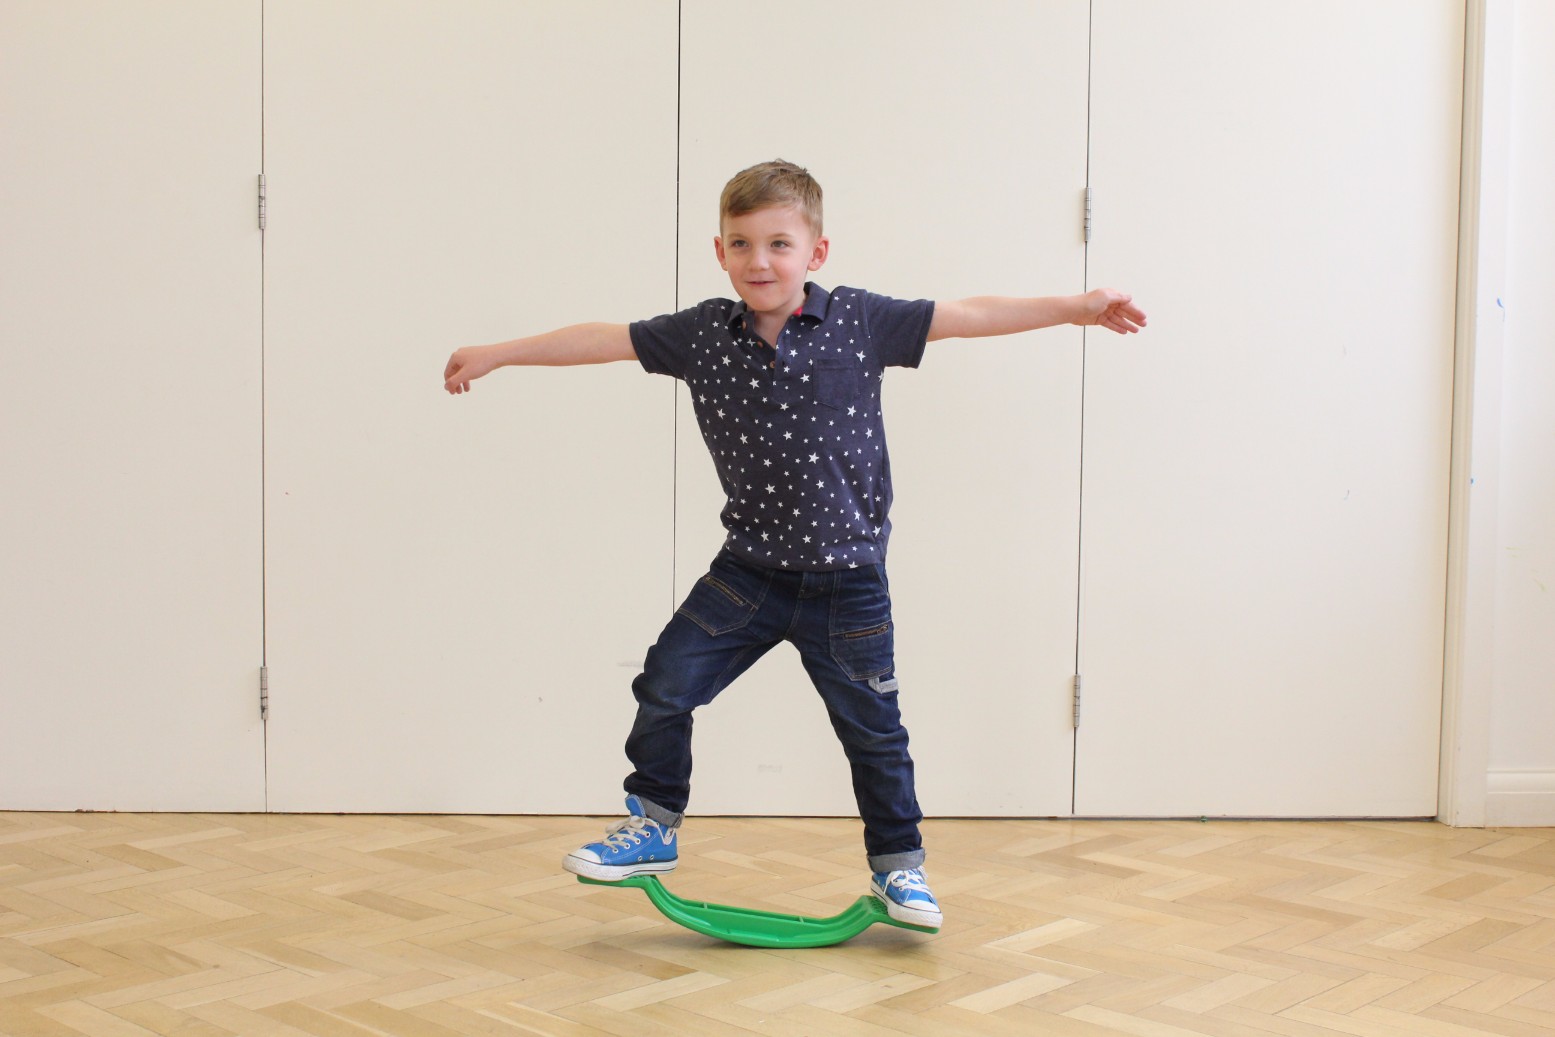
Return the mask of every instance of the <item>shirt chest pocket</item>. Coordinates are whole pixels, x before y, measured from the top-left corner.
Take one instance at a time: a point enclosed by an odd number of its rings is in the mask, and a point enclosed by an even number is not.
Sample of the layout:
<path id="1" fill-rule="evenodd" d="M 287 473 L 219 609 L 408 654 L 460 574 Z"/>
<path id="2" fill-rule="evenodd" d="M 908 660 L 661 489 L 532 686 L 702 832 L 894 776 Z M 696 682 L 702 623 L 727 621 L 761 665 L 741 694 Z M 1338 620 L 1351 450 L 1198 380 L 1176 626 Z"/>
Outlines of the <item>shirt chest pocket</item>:
<path id="1" fill-rule="evenodd" d="M 814 364 L 815 396 L 817 403 L 825 407 L 842 410 L 857 406 L 864 397 L 871 377 L 862 362 L 854 357 L 831 359 L 817 359 Z"/>

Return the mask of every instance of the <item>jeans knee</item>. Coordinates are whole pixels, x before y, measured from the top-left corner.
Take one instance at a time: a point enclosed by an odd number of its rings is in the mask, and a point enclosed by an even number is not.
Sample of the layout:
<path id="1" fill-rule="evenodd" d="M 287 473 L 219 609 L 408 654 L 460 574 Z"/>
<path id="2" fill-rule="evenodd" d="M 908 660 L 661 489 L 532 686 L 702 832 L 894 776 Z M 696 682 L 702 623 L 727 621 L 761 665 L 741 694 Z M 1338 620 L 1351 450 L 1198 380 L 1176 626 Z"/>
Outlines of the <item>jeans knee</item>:
<path id="1" fill-rule="evenodd" d="M 632 687 L 633 695 L 641 709 L 665 715 L 672 715 L 683 712 L 689 712 L 691 706 L 677 702 L 676 685 L 665 675 L 646 670 L 633 681 Z"/>
<path id="2" fill-rule="evenodd" d="M 849 755 L 861 758 L 875 759 L 903 757 L 907 756 L 908 736 L 905 727 L 898 725 L 888 728 L 877 728 L 866 726 L 853 726 L 847 729 L 838 728 L 838 735 Z"/>

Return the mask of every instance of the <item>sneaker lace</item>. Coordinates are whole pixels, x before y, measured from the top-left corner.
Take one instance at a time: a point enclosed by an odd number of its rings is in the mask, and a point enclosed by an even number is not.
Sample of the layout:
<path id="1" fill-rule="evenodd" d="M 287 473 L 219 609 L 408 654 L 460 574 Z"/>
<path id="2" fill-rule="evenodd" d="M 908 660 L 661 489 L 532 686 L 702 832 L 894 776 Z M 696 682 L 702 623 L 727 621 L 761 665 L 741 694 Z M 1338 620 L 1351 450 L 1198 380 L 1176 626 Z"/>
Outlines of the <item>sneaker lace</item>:
<path id="1" fill-rule="evenodd" d="M 916 870 L 892 871 L 887 880 L 890 886 L 912 892 L 920 892 L 932 898 L 931 892 L 922 873 Z"/>
<path id="2" fill-rule="evenodd" d="M 640 816 L 633 816 L 614 823 L 608 828 L 606 836 L 603 841 L 605 845 L 618 849 L 624 849 L 630 846 L 634 846 L 644 839 L 649 838 L 651 833 L 647 830 L 651 820 Z"/>

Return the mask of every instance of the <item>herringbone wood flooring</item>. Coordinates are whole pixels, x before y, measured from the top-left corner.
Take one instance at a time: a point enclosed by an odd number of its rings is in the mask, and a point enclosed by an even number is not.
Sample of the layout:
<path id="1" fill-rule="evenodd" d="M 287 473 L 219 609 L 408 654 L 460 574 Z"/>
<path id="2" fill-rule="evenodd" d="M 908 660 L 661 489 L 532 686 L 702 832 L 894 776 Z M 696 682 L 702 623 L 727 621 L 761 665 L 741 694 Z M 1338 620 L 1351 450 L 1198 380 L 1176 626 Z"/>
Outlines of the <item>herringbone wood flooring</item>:
<path id="1" fill-rule="evenodd" d="M 800 952 L 723 946 L 662 920 L 639 891 L 579 885 L 557 865 L 566 850 L 602 833 L 603 821 L 571 818 L 0 813 L 0 1034 L 35 1035 L 319 1035 L 325 1037 L 580 1034 L 1039 1035 L 1527 1035 L 1555 1034 L 1555 830 L 1456 830 L 1431 823 L 940 821 L 926 824 L 930 877 L 948 917 L 934 938 L 878 925 L 845 946 Z M 667 884 L 682 895 L 791 912 L 833 914 L 864 890 L 856 821 L 691 818 L 684 833 L 683 865 Z"/>

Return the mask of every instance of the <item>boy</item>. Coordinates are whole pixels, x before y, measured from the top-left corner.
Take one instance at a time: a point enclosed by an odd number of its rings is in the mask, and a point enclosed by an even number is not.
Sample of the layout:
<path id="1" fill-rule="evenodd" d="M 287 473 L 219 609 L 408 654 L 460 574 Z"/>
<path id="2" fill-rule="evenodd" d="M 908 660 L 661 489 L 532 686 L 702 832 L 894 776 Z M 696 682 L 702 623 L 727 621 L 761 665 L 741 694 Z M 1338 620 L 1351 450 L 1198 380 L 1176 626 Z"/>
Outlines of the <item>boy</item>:
<path id="1" fill-rule="evenodd" d="M 1136 333 L 1146 320 L 1128 295 L 1102 288 L 1075 297 L 905 302 L 850 288 L 826 290 L 805 280 L 827 259 L 820 187 L 803 168 L 775 160 L 738 173 L 723 190 L 715 253 L 738 295 L 631 325 L 581 324 L 530 338 L 454 351 L 445 369 L 445 390 L 456 395 L 499 365 L 561 365 L 636 360 L 648 371 L 684 380 L 726 495 L 724 547 L 663 631 L 632 686 L 639 708 L 625 748 L 635 770 L 624 782 L 630 816 L 563 860 L 573 873 L 609 882 L 677 866 L 677 832 L 689 799 L 691 716 L 781 640 L 795 644 L 850 762 L 875 894 L 896 920 L 938 929 L 943 915 L 924 878 L 913 767 L 898 707 L 890 597 L 884 567 L 892 492 L 879 403 L 885 366 L 917 367 L 928 340 L 1003 335 L 1071 322 Z"/>

